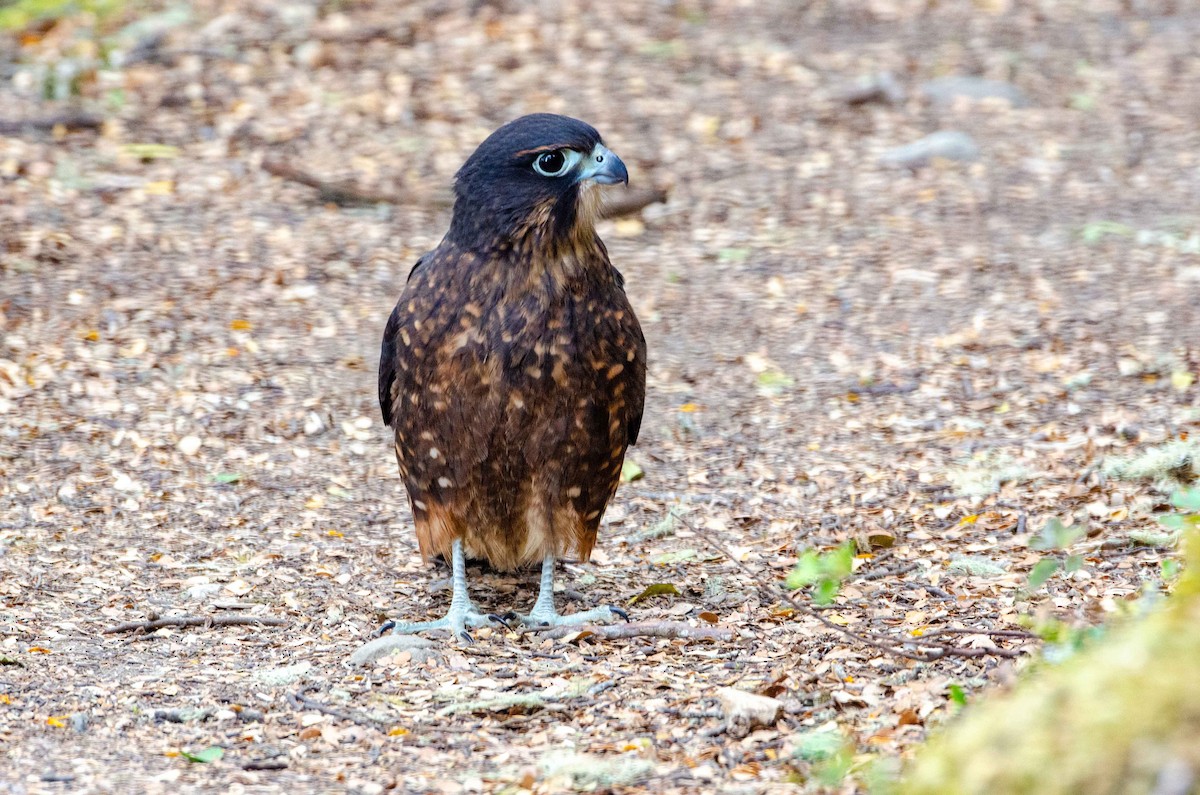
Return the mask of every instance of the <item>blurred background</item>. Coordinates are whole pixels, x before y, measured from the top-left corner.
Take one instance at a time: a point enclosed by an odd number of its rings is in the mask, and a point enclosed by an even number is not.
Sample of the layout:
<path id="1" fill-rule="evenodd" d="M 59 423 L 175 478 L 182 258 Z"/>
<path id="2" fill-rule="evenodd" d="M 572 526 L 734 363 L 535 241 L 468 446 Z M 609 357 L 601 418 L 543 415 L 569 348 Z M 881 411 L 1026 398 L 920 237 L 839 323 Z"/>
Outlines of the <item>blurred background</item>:
<path id="1" fill-rule="evenodd" d="M 1114 487 L 1097 473 L 1104 456 L 1187 439 L 1200 425 L 1196 402 L 1200 347 L 1200 7 L 1171 0 L 811 0 L 807 2 L 193 2 L 11 0 L 0 6 L 0 542 L 1 594 L 31 605 L 52 576 L 73 596 L 47 611 L 62 621 L 117 619 L 146 604 L 169 606 L 196 572 L 295 611 L 344 644 L 369 631 L 379 613 L 425 606 L 412 590 L 426 582 L 374 392 L 379 337 L 412 262 L 439 240 L 449 221 L 449 187 L 458 165 L 493 128 L 525 112 L 554 111 L 590 121 L 630 167 L 632 191 L 663 190 L 666 199 L 602 223 L 601 231 L 647 333 L 650 365 L 646 423 L 632 456 L 642 475 L 619 492 L 597 555 L 595 598 L 625 599 L 655 579 L 653 554 L 692 550 L 672 563 L 697 603 L 758 621 L 759 596 L 722 563 L 688 569 L 710 553 L 686 534 L 644 535 L 674 507 L 722 537 L 765 578 L 786 574 L 800 548 L 864 539 L 937 568 L 959 552 L 942 532 L 964 516 L 983 517 L 971 544 L 1027 567 L 1022 533 L 1056 515 L 1102 537 L 1142 525 L 1163 495 Z M 968 576 L 956 586 L 978 616 L 1014 610 L 1006 588 Z M 1077 620 L 1097 613 L 1109 589 L 1064 586 L 1050 606 Z M 1136 560 L 1113 572 L 1115 593 L 1135 591 L 1158 559 Z M 903 615 L 922 597 L 886 587 L 872 597 Z M 842 671 L 872 673 L 865 657 Z"/>

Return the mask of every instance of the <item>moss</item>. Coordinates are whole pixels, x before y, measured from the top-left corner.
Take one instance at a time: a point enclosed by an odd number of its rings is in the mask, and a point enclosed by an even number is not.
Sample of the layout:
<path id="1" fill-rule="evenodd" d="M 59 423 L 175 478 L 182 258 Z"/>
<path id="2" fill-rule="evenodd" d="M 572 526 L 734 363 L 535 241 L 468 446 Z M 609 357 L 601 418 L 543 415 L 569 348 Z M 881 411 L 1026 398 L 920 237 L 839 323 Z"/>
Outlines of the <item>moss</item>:
<path id="1" fill-rule="evenodd" d="M 1026 793 L 1053 795 L 1060 793 L 1150 793 L 1164 771 L 1188 770 L 1200 779 L 1200 646 L 1200 533 L 1190 538 L 1191 565 L 1162 610 L 1115 630 L 1103 641 L 1058 666 L 1043 669 L 1008 693 L 973 706 L 920 751 L 900 789 L 901 793 L 952 793 L 956 795 Z"/>
<path id="2" fill-rule="evenodd" d="M 1193 440 L 1175 440 L 1162 445 L 1148 448 L 1135 456 L 1127 458 L 1114 457 L 1106 460 L 1103 467 L 1104 475 L 1121 480 L 1151 480 L 1157 488 L 1165 493 L 1194 481 L 1200 476 L 1200 442 Z"/>

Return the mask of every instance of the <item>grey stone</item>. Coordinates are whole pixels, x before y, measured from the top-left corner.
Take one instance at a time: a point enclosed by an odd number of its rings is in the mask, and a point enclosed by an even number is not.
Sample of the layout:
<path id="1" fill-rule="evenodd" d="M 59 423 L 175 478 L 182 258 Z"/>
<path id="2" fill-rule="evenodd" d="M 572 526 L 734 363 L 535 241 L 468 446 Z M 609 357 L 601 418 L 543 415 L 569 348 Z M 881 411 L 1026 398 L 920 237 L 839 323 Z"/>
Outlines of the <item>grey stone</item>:
<path id="1" fill-rule="evenodd" d="M 845 88 L 838 93 L 838 99 L 850 105 L 860 105 L 875 102 L 889 104 L 900 104 L 905 100 L 906 96 L 904 89 L 890 72 L 881 72 L 861 79 L 851 86 Z"/>
<path id="2" fill-rule="evenodd" d="M 1014 107 L 1026 107 L 1029 103 L 1024 94 L 1015 86 L 1006 82 L 969 76 L 947 76 L 928 81 L 920 86 L 920 92 L 936 104 L 950 104 L 960 97 L 976 100 L 995 98 L 1006 100 Z"/>
<path id="3" fill-rule="evenodd" d="M 422 663 L 435 654 L 435 643 L 421 636 L 409 635 L 386 634 L 367 643 L 351 654 L 349 660 L 352 666 L 363 666 L 387 655 L 408 650 L 414 662 Z"/>
<path id="4" fill-rule="evenodd" d="M 878 160 L 883 165 L 915 168 L 928 165 L 935 157 L 959 161 L 973 161 L 979 158 L 980 149 L 972 137 L 961 131 L 946 130 L 933 133 L 915 142 L 888 150 Z"/>

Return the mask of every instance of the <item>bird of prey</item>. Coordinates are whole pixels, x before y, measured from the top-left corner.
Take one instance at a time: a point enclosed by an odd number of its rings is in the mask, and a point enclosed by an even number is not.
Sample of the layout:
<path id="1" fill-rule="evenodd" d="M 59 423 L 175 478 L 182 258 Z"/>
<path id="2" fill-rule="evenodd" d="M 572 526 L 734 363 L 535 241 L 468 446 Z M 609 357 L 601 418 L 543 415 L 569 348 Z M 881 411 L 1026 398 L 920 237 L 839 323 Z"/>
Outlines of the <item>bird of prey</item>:
<path id="1" fill-rule="evenodd" d="M 540 592 L 529 615 L 506 615 L 529 625 L 563 625 L 610 620 L 624 611 L 606 606 L 565 616 L 556 611 L 553 598 L 554 561 L 564 554 L 589 559 L 604 509 L 617 488 L 626 448 L 637 440 L 645 395 L 646 347 L 642 331 L 624 291 L 624 283 L 595 230 L 600 186 L 629 182 L 626 167 L 589 124 L 556 114 L 533 114 L 516 119 L 493 132 L 457 171 L 452 222 L 438 247 L 417 260 L 385 328 L 380 362 L 379 397 L 383 419 L 393 430 L 400 474 L 410 499 L 420 551 L 424 558 L 439 555 L 451 559 L 453 592 L 448 615 L 435 621 L 396 623 L 393 631 L 404 633 L 443 628 L 469 643 L 468 629 L 499 618 L 478 611 L 467 592 L 465 556 L 482 559 L 505 571 L 541 562 Z"/>

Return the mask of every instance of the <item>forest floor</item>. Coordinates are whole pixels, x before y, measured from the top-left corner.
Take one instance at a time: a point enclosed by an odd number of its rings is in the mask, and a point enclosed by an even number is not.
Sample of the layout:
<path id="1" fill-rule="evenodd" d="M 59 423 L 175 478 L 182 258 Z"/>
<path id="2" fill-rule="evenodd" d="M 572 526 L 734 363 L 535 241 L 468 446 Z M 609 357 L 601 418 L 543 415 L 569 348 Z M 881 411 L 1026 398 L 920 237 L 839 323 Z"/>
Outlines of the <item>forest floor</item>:
<path id="1" fill-rule="evenodd" d="M 1200 13 L 1176 3 L 839 2 L 622 2 L 200 3 L 186 10 L 140 2 L 94 23 L 82 14 L 0 37 L 0 793 L 106 792 L 861 791 L 960 708 L 1005 685 L 1044 648 L 1026 626 L 1097 627 L 1161 581 L 1171 550 L 1158 525 L 1167 490 L 1105 475 L 1106 461 L 1153 452 L 1187 458 L 1187 433 L 1200 434 L 1200 210 Z M 542 637 L 486 628 L 465 648 L 438 639 L 357 666 L 349 660 L 387 617 L 440 616 L 449 599 L 444 570 L 422 564 L 374 390 L 379 337 L 410 266 L 448 226 L 447 190 L 458 164 L 500 122 L 542 109 L 590 120 L 631 169 L 632 189 L 666 188 L 668 200 L 600 226 L 647 334 L 650 356 L 646 418 L 633 458 L 645 475 L 618 490 L 592 561 L 560 568 L 563 606 L 626 605 L 635 621 L 688 623 L 707 637 Z M 805 550 L 827 552 L 853 540 L 861 552 L 831 607 L 816 610 L 807 591 L 784 600 L 780 585 Z M 973 159 L 895 166 L 882 155 L 940 129 L 969 134 L 979 149 Z M 505 575 L 470 568 L 476 601 L 499 612 L 532 604 L 537 574 Z M 400 200 L 349 206 L 278 174 L 282 165 Z M 779 716 L 749 729 L 731 718 L 723 686 L 774 697 Z M 105 634 L 122 622 L 182 616 L 280 619 L 281 625 L 213 624 Z M 1071 567 L 1031 584 L 1035 566 L 1070 557 Z M 857 92 L 858 80 L 885 73 L 884 91 Z M 929 81 L 955 75 L 1000 81 L 956 86 Z M 630 602 L 655 583 L 677 590 Z"/>

